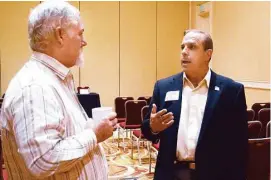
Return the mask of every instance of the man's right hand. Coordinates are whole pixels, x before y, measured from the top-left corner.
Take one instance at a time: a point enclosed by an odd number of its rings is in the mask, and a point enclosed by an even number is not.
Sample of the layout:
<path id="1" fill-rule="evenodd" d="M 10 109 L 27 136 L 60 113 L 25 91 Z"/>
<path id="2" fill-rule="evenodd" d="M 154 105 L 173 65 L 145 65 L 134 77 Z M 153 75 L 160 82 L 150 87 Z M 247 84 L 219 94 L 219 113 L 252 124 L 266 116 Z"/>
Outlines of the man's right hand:
<path id="1" fill-rule="evenodd" d="M 155 104 L 153 104 L 151 113 L 150 118 L 150 126 L 153 133 L 158 133 L 162 131 L 171 126 L 174 122 L 174 117 L 172 112 L 167 113 L 167 111 L 166 109 L 160 110 L 162 111 L 157 112 L 157 108 Z"/>
<path id="2" fill-rule="evenodd" d="M 117 113 L 113 112 L 108 117 L 102 120 L 101 121 L 94 129 L 94 133 L 96 134 L 97 142 L 98 143 L 102 142 L 107 139 L 113 135 L 113 132 L 116 127 L 118 120 L 117 122 L 116 114 Z"/>

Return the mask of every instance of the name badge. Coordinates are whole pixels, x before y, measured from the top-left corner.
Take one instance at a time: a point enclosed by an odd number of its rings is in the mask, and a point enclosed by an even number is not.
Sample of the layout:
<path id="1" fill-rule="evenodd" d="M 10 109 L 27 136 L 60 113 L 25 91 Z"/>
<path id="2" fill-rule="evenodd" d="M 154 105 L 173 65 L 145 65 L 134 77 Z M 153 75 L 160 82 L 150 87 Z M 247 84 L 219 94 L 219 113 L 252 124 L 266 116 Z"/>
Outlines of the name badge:
<path id="1" fill-rule="evenodd" d="M 165 99 L 165 101 L 172 101 L 180 99 L 179 98 L 179 91 L 171 91 L 167 92 Z"/>

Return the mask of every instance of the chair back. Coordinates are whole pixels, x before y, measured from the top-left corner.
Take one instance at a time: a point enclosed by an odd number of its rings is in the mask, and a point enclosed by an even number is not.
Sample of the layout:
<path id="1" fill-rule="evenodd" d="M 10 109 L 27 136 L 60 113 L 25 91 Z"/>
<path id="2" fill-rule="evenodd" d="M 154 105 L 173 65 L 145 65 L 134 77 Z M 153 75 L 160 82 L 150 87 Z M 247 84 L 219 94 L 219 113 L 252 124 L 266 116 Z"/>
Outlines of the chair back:
<path id="1" fill-rule="evenodd" d="M 155 144 L 153 143 L 152 145 L 155 149 L 159 151 L 160 146 L 160 142 L 159 142 Z"/>
<path id="2" fill-rule="evenodd" d="M 247 112 L 248 120 L 246 121 L 253 121 L 255 116 L 255 114 L 254 110 L 250 109 L 248 109 Z"/>
<path id="3" fill-rule="evenodd" d="M 249 146 L 248 153 L 249 158 L 248 159 L 247 180 L 269 180 L 270 172 L 270 138 L 260 138 L 258 139 L 249 139 L 248 142 Z"/>
<path id="4" fill-rule="evenodd" d="M 137 100 L 144 100 L 148 103 L 146 104 L 149 105 L 151 101 L 151 98 L 153 97 L 149 96 L 141 96 L 137 98 L 139 99 Z"/>
<path id="5" fill-rule="evenodd" d="M 248 124 L 248 138 L 251 139 L 259 138 L 260 133 L 262 128 L 262 123 L 259 121 L 249 121 Z"/>
<path id="6" fill-rule="evenodd" d="M 114 102 L 115 106 L 115 111 L 117 114 L 117 118 L 125 118 L 125 105 L 126 101 L 130 100 L 134 100 L 134 98 L 132 97 L 116 97 Z"/>
<path id="7" fill-rule="evenodd" d="M 258 113 L 261 109 L 266 108 L 270 108 L 270 103 L 254 103 L 252 106 L 253 111 L 254 109 L 255 115 L 254 120 L 258 120 Z"/>
<path id="8" fill-rule="evenodd" d="M 270 122 L 271 122 L 270 120 L 267 124 L 266 129 L 266 138 L 270 137 Z"/>
<path id="9" fill-rule="evenodd" d="M 130 101 L 126 101 L 125 105 L 126 117 L 126 125 L 141 125 L 142 122 L 141 113 L 142 108 L 147 105 L 146 101 L 144 100 L 128 100 Z"/>
<path id="10" fill-rule="evenodd" d="M 258 114 L 258 119 L 262 124 L 262 129 L 260 135 L 261 139 L 262 138 L 266 137 L 266 128 L 267 124 L 270 120 L 270 108 L 264 108 L 260 110 Z"/>
<path id="11" fill-rule="evenodd" d="M 149 106 L 147 105 L 143 107 L 141 111 L 141 117 L 142 121 L 143 121 L 147 114 L 149 109 Z"/>

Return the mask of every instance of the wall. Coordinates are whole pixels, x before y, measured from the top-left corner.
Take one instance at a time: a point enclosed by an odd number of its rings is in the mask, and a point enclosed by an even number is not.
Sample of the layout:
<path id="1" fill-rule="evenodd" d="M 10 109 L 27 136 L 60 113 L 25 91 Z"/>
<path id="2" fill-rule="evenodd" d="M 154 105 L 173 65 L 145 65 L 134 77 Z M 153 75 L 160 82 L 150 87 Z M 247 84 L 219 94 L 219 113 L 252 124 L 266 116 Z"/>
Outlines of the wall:
<path id="1" fill-rule="evenodd" d="M 184 30 L 188 28 L 188 18 L 189 2 L 75 2 L 71 3 L 80 9 L 82 18 L 85 26 L 85 31 L 84 35 L 89 45 L 84 48 L 85 62 L 85 66 L 80 69 L 76 67 L 72 68 L 76 85 L 89 86 L 91 90 L 100 94 L 102 105 L 107 106 L 113 106 L 114 98 L 118 96 L 132 96 L 136 98 L 139 96 L 151 95 L 156 80 L 176 73 L 181 71 L 179 62 L 180 44 Z M 30 9 L 40 2 L 0 2 L 0 21 L 1 25 L 0 34 L 1 68 L 1 93 L 4 93 L 11 79 L 27 60 L 31 52 L 28 46 L 27 35 L 27 20 Z"/>
<path id="2" fill-rule="evenodd" d="M 15 74 L 23 65 L 29 57 L 31 53 L 29 46 L 28 47 L 27 26 L 28 17 L 30 8 L 34 7 L 40 2 L 0 2 L 0 22 L 1 26 L 0 31 L 0 41 L 1 77 L 1 94 L 4 93 L 10 80 Z"/>
<path id="3" fill-rule="evenodd" d="M 246 95 L 248 108 L 251 108 L 251 105 L 256 102 L 265 102 L 270 101 L 270 2 L 212 2 L 213 11 L 213 15 L 211 20 L 212 26 L 211 30 L 214 43 L 214 52 L 212 60 L 212 69 L 218 73 L 230 77 L 235 80 L 244 83 L 246 90 Z M 193 29 L 196 25 L 196 6 L 201 4 L 203 2 L 192 2 L 192 11 L 191 22 Z M 255 83 L 259 84 L 258 88 L 252 88 L 249 84 L 253 84 Z M 266 86 L 268 88 L 261 89 Z"/>

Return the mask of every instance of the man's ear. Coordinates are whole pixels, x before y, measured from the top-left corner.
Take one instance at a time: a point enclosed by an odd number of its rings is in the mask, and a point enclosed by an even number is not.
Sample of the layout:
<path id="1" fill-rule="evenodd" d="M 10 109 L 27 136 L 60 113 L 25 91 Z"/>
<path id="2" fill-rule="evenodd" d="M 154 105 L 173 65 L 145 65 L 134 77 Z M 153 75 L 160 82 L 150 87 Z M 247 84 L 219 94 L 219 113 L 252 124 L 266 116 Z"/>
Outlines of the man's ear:
<path id="1" fill-rule="evenodd" d="M 64 30 L 60 27 L 57 27 L 55 30 L 55 38 L 58 45 L 62 46 L 63 44 L 64 39 L 63 39 L 65 35 L 65 34 Z"/>
<path id="2" fill-rule="evenodd" d="M 211 59 L 213 51 L 212 49 L 207 49 L 209 50 L 206 50 L 207 55 L 209 60 Z"/>

